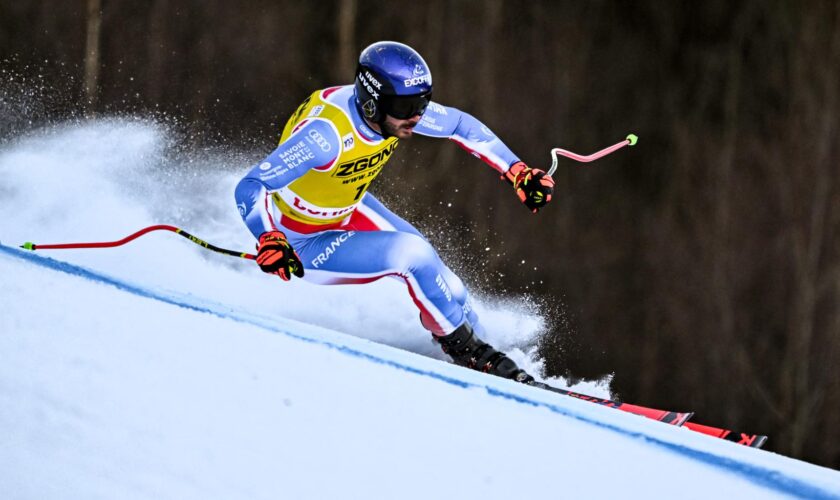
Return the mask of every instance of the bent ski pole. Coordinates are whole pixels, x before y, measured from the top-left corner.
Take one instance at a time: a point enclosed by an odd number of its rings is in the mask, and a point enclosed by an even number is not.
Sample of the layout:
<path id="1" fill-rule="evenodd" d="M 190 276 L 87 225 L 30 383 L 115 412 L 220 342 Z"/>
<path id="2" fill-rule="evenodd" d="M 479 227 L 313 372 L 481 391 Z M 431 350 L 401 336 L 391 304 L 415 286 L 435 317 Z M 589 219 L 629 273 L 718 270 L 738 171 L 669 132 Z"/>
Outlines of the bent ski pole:
<path id="1" fill-rule="evenodd" d="M 123 245 L 147 233 L 158 230 L 164 230 L 174 232 L 207 249 L 218 253 L 250 260 L 254 260 L 256 256 L 248 253 L 240 252 L 217 247 L 201 239 L 196 237 L 181 229 L 174 226 L 166 225 L 154 225 L 142 229 L 120 240 L 108 242 L 71 243 L 51 244 L 36 244 L 31 242 L 27 242 L 19 246 L 30 251 L 52 249 L 107 248 L 114 247 Z"/>
<path id="2" fill-rule="evenodd" d="M 632 146 L 636 144 L 638 140 L 637 136 L 633 134 L 629 134 L 625 140 L 587 156 L 578 154 L 559 148 L 551 149 L 552 165 L 547 174 L 551 175 L 556 171 L 558 164 L 558 154 L 580 162 L 590 162 L 600 158 L 626 146 Z"/>

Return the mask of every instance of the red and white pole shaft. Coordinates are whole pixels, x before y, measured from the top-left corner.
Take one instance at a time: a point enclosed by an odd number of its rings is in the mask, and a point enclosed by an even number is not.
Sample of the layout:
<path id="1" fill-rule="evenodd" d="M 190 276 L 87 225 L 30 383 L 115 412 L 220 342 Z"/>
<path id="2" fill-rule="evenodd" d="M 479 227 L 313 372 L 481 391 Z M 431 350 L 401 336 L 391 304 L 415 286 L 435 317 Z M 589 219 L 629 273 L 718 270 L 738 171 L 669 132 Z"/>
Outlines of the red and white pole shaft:
<path id="1" fill-rule="evenodd" d="M 632 146 L 637 143 L 638 137 L 633 134 L 629 134 L 625 140 L 589 155 L 582 155 L 559 148 L 551 149 L 552 165 L 547 174 L 552 175 L 557 169 L 559 156 L 564 156 L 579 162 L 587 163 L 598 159 L 626 146 Z"/>

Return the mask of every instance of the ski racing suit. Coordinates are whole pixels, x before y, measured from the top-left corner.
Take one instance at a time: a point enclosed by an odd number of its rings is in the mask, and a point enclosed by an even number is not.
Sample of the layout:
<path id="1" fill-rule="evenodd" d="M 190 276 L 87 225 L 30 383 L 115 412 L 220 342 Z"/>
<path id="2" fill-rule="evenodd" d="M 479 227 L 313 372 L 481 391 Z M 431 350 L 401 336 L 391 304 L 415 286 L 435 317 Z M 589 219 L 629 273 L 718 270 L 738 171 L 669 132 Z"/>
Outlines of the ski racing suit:
<path id="1" fill-rule="evenodd" d="M 422 325 L 436 336 L 450 334 L 467 320 L 480 337 L 482 330 L 463 283 L 442 261 L 425 237 L 409 223 L 392 212 L 367 191 L 375 177 L 380 173 L 398 145 L 398 138 L 382 136 L 367 125 L 356 106 L 353 84 L 315 91 L 298 108 L 285 125 L 279 145 L 272 153 L 248 172 L 235 189 L 236 204 L 247 227 L 257 239 L 264 232 L 282 230 L 304 264 L 306 281 L 322 284 L 358 284 L 371 282 L 387 276 L 404 280 L 413 301 L 419 309 Z M 432 102 L 413 131 L 424 136 L 450 139 L 503 174 L 519 159 L 483 124 L 467 113 Z"/>

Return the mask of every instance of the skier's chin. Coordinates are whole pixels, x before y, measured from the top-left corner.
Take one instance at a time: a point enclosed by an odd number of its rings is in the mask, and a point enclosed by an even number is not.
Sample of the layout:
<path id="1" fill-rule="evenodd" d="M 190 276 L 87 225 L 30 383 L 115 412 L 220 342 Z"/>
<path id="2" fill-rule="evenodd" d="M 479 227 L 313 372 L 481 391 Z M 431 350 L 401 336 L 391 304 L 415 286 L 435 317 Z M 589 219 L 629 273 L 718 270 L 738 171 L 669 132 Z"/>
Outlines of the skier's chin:
<path id="1" fill-rule="evenodd" d="M 407 139 L 412 137 L 413 135 L 413 126 L 401 126 L 398 130 L 396 136 L 401 139 Z"/>
<path id="2" fill-rule="evenodd" d="M 413 135 L 414 125 L 401 125 L 399 126 L 386 126 L 386 129 L 389 135 L 396 137 L 400 139 L 410 139 Z"/>
<path id="3" fill-rule="evenodd" d="M 419 119 L 410 119 L 406 120 L 396 119 L 388 116 L 384 123 L 382 124 L 383 128 L 387 133 L 388 135 L 402 139 L 407 139 L 412 137 L 414 128 L 419 123 Z"/>

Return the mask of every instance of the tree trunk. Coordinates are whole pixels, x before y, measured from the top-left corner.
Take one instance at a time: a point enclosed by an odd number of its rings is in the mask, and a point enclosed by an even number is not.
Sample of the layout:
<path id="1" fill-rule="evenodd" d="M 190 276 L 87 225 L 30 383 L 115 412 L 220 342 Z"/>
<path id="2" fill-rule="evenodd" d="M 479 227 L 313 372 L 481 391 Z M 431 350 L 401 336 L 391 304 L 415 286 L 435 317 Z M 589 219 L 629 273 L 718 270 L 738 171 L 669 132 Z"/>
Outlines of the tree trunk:
<path id="1" fill-rule="evenodd" d="M 339 5 L 338 20 L 338 52 L 337 63 L 335 67 L 338 73 L 334 76 L 337 82 L 349 82 L 352 78 L 356 65 L 356 55 L 359 49 L 356 45 L 355 35 L 357 6 L 356 0 L 340 0 Z"/>
<path id="2" fill-rule="evenodd" d="M 102 15 L 101 8 L 101 0 L 87 0 L 87 18 L 85 54 L 85 71 L 84 80 L 86 100 L 86 110 L 89 115 L 95 112 L 98 99 L 98 89 L 100 65 L 100 42 L 101 20 Z"/>

